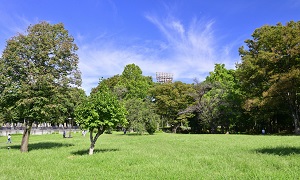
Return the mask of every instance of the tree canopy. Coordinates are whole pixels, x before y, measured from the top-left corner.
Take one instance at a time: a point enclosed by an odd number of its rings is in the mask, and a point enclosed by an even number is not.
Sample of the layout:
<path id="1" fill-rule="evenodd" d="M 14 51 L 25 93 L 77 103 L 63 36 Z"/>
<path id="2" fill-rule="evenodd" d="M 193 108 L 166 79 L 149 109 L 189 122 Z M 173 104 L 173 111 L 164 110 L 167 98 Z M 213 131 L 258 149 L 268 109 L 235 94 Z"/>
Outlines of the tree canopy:
<path id="1" fill-rule="evenodd" d="M 1 97 L 0 102 L 2 109 L 14 113 L 13 117 L 26 122 L 26 128 L 24 132 L 21 147 L 22 152 L 28 151 L 28 141 L 31 127 L 33 122 L 41 122 L 59 120 L 63 121 L 67 116 L 65 102 L 60 100 L 67 95 L 71 87 L 76 87 L 81 85 L 81 76 L 78 67 L 78 57 L 76 53 L 77 47 L 74 43 L 74 39 L 64 27 L 62 23 L 52 25 L 46 22 L 42 22 L 35 25 L 30 26 L 25 34 L 19 34 L 8 40 L 1 59 L 0 66 L 2 71 L 0 89 Z"/>
<path id="2" fill-rule="evenodd" d="M 128 130 L 132 130 L 141 134 L 146 130 L 149 134 L 153 134 L 157 129 L 157 123 L 158 125 L 160 119 L 158 115 L 158 114 L 155 113 L 154 104 L 147 99 L 141 100 L 143 99 L 134 98 L 133 99 L 129 99 L 125 101 L 125 106 L 128 112 L 127 117 L 128 123 L 126 127 Z"/>
<path id="3" fill-rule="evenodd" d="M 151 89 L 150 91 L 155 101 L 156 109 L 157 114 L 162 115 L 160 116 L 166 120 L 166 125 L 171 125 L 172 129 L 172 131 L 176 133 L 177 128 L 183 125 L 187 122 L 187 118 L 182 115 L 180 117 L 180 113 L 186 109 L 193 101 L 192 94 L 194 91 L 191 84 L 186 84 L 179 81 L 172 83 L 170 83 L 158 84 Z"/>
<path id="4" fill-rule="evenodd" d="M 234 125 L 238 118 L 242 112 L 240 108 L 241 98 L 241 94 L 239 86 L 237 81 L 235 77 L 235 71 L 226 69 L 224 64 L 216 64 L 213 72 L 210 72 L 210 74 L 206 79 L 204 83 L 208 83 L 211 84 L 211 89 L 205 94 L 201 100 L 202 106 L 202 111 L 199 116 L 202 117 L 202 122 L 209 125 L 212 132 L 217 128 L 217 126 L 221 126 L 222 131 L 224 134 L 224 128 L 227 132 L 229 129 L 229 124 Z"/>
<path id="5" fill-rule="evenodd" d="M 88 129 L 90 133 L 90 142 L 91 142 L 89 154 L 93 154 L 95 144 L 98 138 L 104 131 L 114 127 L 118 125 L 123 126 L 127 123 L 126 116 L 127 112 L 124 106 L 119 102 L 117 98 L 110 90 L 107 86 L 103 85 L 102 84 L 96 93 L 90 95 L 84 102 L 77 106 L 75 112 L 76 118 L 76 122 L 84 129 Z M 96 131 L 96 136 L 93 135 L 94 131 Z"/>
<path id="6" fill-rule="evenodd" d="M 280 114 L 288 113 L 293 120 L 295 133 L 299 133 L 299 107 L 300 75 L 300 22 L 295 22 L 291 21 L 284 25 L 280 23 L 275 26 L 264 26 L 255 30 L 251 37 L 254 39 L 249 39 L 245 41 L 247 48 L 241 47 L 239 51 L 242 58 L 242 62 L 238 66 L 237 72 L 243 89 L 246 94 L 246 99 L 244 107 L 255 115 L 260 112 L 260 116 L 264 118 L 275 118 Z M 269 116 L 261 116 L 266 114 Z"/>
<path id="7" fill-rule="evenodd" d="M 143 76 L 140 67 L 134 64 L 129 64 L 125 66 L 124 70 L 121 75 L 120 78 L 119 82 L 115 88 L 118 89 L 125 89 L 123 95 L 125 99 L 135 98 L 139 98 L 141 99 L 146 98 L 148 91 L 148 90 L 152 85 L 152 79 L 151 77 Z"/>

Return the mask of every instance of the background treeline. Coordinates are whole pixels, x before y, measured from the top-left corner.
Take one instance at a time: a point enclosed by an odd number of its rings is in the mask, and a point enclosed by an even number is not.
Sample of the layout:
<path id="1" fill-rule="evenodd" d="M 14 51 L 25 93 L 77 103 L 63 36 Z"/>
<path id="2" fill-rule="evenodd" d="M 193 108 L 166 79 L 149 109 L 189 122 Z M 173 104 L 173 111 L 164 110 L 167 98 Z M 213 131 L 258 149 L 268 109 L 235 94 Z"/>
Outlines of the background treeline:
<path id="1" fill-rule="evenodd" d="M 191 85 L 179 81 L 163 83 L 154 83 L 152 77 L 144 76 L 140 67 L 134 64 L 127 65 L 122 73 L 106 79 L 100 78 L 98 86 L 92 89 L 90 96 L 98 94 L 100 89 L 107 88 L 126 109 L 126 118 L 128 122 L 123 126 L 116 127 L 127 132 L 133 131 L 141 134 L 147 132 L 151 134 L 158 130 L 177 133 L 249 133 L 258 134 L 264 129 L 269 133 L 299 133 L 300 53 L 300 22 L 291 21 L 284 25 L 280 24 L 273 26 L 264 26 L 255 30 L 251 39 L 245 40 L 245 46 L 239 49 L 241 60 L 236 66 L 236 70 L 226 69 L 225 64 L 215 64 L 215 68 L 203 82 L 196 80 Z M 8 41 L 0 62 L 0 112 L 0 121 L 5 122 L 43 122 L 49 122 L 53 124 L 67 122 L 75 118 L 74 109 L 88 98 L 80 88 L 81 78 L 78 69 L 78 56 L 74 53 L 78 48 L 73 42 L 73 38 L 68 35 L 62 24 L 52 26 L 42 21 L 39 25 L 30 27 L 28 31 L 34 31 L 32 36 L 17 36 Z M 45 36 L 38 38 L 39 32 L 45 32 Z M 40 47 L 39 43 L 46 43 Z M 69 61 L 60 61 L 65 58 Z M 19 54 L 15 55 L 17 49 Z M 52 47 L 49 52 L 48 47 Z"/>

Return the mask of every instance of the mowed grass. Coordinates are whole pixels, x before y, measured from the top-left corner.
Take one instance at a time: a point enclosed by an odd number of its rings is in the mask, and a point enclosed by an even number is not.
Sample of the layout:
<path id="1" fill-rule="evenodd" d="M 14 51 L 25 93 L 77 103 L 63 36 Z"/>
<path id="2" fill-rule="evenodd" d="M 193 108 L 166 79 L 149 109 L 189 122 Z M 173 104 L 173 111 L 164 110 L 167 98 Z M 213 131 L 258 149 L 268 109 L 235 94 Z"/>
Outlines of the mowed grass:
<path id="1" fill-rule="evenodd" d="M 94 155 L 88 155 L 89 141 L 89 136 L 82 137 L 80 133 L 73 134 L 73 138 L 62 138 L 62 135 L 57 134 L 49 135 L 32 135 L 30 138 L 29 153 L 20 153 L 19 149 L 21 140 L 21 135 L 12 135 L 13 144 L 6 144 L 6 137 L 0 137 L 0 179 L 299 179 L 300 175 L 300 143 L 299 136 L 279 136 L 221 135 L 214 135 L 202 134 L 198 135 L 184 134 L 172 134 L 160 133 L 153 135 L 136 135 L 132 134 L 126 135 L 114 132 L 113 134 L 105 134 L 100 136 L 96 144 Z"/>

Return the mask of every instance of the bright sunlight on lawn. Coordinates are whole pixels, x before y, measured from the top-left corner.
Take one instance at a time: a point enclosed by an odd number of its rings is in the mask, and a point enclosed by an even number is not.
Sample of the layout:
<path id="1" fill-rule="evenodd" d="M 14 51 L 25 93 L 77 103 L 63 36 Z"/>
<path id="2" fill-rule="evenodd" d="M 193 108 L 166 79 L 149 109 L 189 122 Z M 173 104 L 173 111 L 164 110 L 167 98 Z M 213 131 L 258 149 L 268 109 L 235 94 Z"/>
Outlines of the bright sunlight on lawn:
<path id="1" fill-rule="evenodd" d="M 88 151 L 90 143 L 88 136 L 82 137 L 80 133 L 73 134 L 73 138 L 62 138 L 62 136 L 57 134 L 47 135 L 34 135 L 30 137 L 29 153 L 20 153 L 20 147 L 21 135 L 12 135 L 13 144 L 6 144 L 6 137 L 0 137 L 0 155 L 1 159 L 0 164 L 0 179 L 153 179 L 272 179 L 296 179 L 300 177 L 300 143 L 298 136 L 261 136 L 239 135 L 213 135 L 203 134 L 199 135 L 181 134 L 172 134 L 160 133 L 153 135 L 139 135 L 131 134 L 125 135 L 115 132 L 112 134 L 105 134 L 100 137 L 96 144 L 93 156 L 88 155 Z"/>

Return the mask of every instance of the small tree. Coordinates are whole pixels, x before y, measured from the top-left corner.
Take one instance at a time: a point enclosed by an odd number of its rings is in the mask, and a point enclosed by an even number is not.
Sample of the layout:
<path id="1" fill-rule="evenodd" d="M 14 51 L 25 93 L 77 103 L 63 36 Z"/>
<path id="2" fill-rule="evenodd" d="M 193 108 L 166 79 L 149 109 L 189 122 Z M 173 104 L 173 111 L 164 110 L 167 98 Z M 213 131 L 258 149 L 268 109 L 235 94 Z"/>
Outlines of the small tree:
<path id="1" fill-rule="evenodd" d="M 157 125 L 160 119 L 158 114 L 156 114 L 152 103 L 147 99 L 141 100 L 143 99 L 139 99 L 133 98 L 134 99 L 129 99 L 125 101 L 125 106 L 128 112 L 126 119 L 128 120 L 127 129 L 132 129 L 138 133 L 141 134 L 146 130 L 149 134 L 153 134 L 157 128 Z"/>
<path id="2" fill-rule="evenodd" d="M 158 124 L 158 120 L 154 119 L 149 119 L 149 120 L 145 122 L 145 128 L 147 132 L 151 135 L 153 135 L 157 129 Z M 158 117 L 157 115 L 156 117 Z"/>
<path id="3" fill-rule="evenodd" d="M 117 125 L 123 125 L 127 123 L 126 117 L 126 110 L 122 104 L 118 101 L 116 96 L 110 91 L 108 87 L 104 86 L 100 86 L 97 92 L 88 97 L 85 102 L 81 104 L 76 108 L 75 113 L 76 119 L 75 121 L 82 127 L 89 130 L 90 134 L 90 138 L 91 146 L 90 144 L 89 154 L 92 155 L 94 150 L 95 144 L 99 136 L 106 130 L 113 128 Z M 94 131 L 96 131 L 96 135 L 93 136 Z"/>

